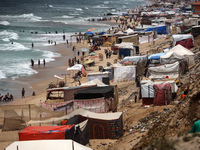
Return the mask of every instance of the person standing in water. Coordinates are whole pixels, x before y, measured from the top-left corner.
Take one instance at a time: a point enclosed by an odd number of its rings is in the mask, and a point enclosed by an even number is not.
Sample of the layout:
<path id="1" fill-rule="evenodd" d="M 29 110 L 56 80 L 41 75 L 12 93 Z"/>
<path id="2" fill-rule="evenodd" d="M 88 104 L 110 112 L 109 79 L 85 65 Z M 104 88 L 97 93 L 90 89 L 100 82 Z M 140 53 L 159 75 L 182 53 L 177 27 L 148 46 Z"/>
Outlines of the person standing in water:
<path id="1" fill-rule="evenodd" d="M 40 65 L 40 59 L 38 59 L 38 65 Z"/>
<path id="2" fill-rule="evenodd" d="M 25 90 L 26 89 L 22 88 L 22 98 L 25 98 Z"/>
<path id="3" fill-rule="evenodd" d="M 33 49 L 34 45 L 32 42 L 32 47 Z"/>
<path id="4" fill-rule="evenodd" d="M 45 63 L 46 63 L 44 58 L 43 60 L 43 64 L 45 67 Z"/>

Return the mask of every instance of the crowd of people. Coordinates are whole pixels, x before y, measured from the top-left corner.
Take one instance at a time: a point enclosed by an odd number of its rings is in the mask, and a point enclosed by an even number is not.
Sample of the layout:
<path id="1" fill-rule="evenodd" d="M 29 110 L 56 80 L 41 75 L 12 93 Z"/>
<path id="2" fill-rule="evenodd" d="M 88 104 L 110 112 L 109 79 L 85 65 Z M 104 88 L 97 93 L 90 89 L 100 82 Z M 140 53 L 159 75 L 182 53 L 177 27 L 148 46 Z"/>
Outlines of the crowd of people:
<path id="1" fill-rule="evenodd" d="M 4 96 L 0 94 L 0 103 L 1 101 L 4 102 L 13 101 L 14 99 L 13 95 L 8 93 Z"/>
<path id="2" fill-rule="evenodd" d="M 31 59 L 31 64 L 32 68 L 34 65 L 34 61 L 35 60 Z M 44 58 L 43 60 L 43 64 L 45 67 L 46 62 Z M 38 59 L 38 65 L 40 65 L 40 59 Z"/>

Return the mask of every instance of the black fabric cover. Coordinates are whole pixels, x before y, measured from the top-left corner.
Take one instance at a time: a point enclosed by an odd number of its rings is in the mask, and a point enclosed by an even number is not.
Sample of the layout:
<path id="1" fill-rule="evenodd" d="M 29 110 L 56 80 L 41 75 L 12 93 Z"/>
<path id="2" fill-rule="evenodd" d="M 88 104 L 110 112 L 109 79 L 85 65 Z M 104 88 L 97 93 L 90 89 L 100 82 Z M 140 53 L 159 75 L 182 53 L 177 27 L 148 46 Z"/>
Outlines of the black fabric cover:
<path id="1" fill-rule="evenodd" d="M 79 118 L 79 116 L 75 116 L 71 118 L 67 120 L 66 126 L 67 125 L 77 124 L 80 123 Z"/>
<path id="2" fill-rule="evenodd" d="M 112 86 L 107 86 L 105 87 L 91 87 L 81 90 L 77 91 L 74 96 L 75 101 L 76 100 L 79 99 L 87 99 L 100 98 L 102 97 L 107 98 L 114 97 L 114 87 Z"/>
<path id="3" fill-rule="evenodd" d="M 78 126 L 78 129 L 77 127 L 74 133 L 74 141 L 75 141 L 83 145 L 85 145 L 89 143 L 89 126 L 87 121 L 87 124 L 83 130 L 82 132 L 81 130 Z"/>

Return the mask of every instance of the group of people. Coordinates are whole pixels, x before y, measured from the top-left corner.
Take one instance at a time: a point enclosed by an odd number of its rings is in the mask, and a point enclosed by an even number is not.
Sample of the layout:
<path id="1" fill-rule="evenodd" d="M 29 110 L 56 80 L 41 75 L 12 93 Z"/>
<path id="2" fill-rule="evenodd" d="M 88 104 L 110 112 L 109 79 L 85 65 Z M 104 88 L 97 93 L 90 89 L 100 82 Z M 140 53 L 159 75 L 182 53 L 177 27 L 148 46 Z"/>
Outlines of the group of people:
<path id="1" fill-rule="evenodd" d="M 31 66 L 34 66 L 34 61 L 35 60 L 31 59 Z M 46 62 L 44 58 L 43 60 L 43 64 L 45 67 Z M 38 65 L 40 65 L 40 59 L 38 59 Z"/>
<path id="2" fill-rule="evenodd" d="M 12 101 L 14 98 L 12 94 L 7 93 L 3 98 L 3 95 L 0 94 L 0 101 L 9 102 L 7 101 Z"/>
<path id="3" fill-rule="evenodd" d="M 112 51 L 110 50 L 105 49 L 106 59 L 111 57 L 112 53 Z"/>

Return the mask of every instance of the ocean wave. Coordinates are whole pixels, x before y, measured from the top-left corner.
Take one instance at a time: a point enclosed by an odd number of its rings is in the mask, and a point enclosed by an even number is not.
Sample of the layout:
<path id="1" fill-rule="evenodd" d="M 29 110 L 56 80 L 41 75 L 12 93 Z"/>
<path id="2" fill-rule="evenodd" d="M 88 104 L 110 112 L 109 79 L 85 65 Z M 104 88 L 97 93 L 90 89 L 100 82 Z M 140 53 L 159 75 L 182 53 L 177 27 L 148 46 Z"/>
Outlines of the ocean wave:
<path id="1" fill-rule="evenodd" d="M 30 49 L 21 44 L 16 42 L 13 42 L 13 44 L 9 43 L 3 44 L 0 45 L 0 51 L 20 51 L 26 50 Z"/>
<path id="2" fill-rule="evenodd" d="M 56 18 L 64 18 L 66 19 L 71 18 L 75 18 L 73 16 L 63 15 L 64 16 L 53 17 Z"/>
<path id="3" fill-rule="evenodd" d="M 7 41 L 8 41 L 8 38 L 10 40 L 15 39 L 13 40 L 17 40 L 19 37 L 17 33 L 5 30 L 3 31 L 1 31 L 0 34 L 0 40 Z"/>
<path id="4" fill-rule="evenodd" d="M 110 8 L 104 5 L 98 5 L 93 7 L 94 8 Z"/>
<path id="5" fill-rule="evenodd" d="M 42 17 L 36 16 L 35 17 L 33 13 L 31 13 L 29 14 L 15 15 L 0 15 L 0 18 L 5 19 L 15 19 L 19 20 L 19 19 L 27 21 L 29 20 L 32 21 L 41 21 L 42 19 Z"/>
<path id="6" fill-rule="evenodd" d="M 7 78 L 6 77 L 6 76 L 2 71 L 1 69 L 0 71 L 0 80 L 3 79 Z"/>
<path id="7" fill-rule="evenodd" d="M 50 5 L 48 6 L 52 8 L 54 6 Z"/>
<path id="8" fill-rule="evenodd" d="M 61 54 L 53 52 L 48 51 L 44 51 L 43 57 L 44 57 L 46 62 L 50 62 L 56 60 L 53 58 L 57 57 L 60 57 L 61 55 Z"/>
<path id="9" fill-rule="evenodd" d="M 0 21 L 0 25 L 2 25 L 7 26 L 11 24 L 7 21 Z"/>
<path id="10" fill-rule="evenodd" d="M 80 8 L 75 8 L 75 10 L 82 11 L 82 9 Z"/>
<path id="11" fill-rule="evenodd" d="M 86 7 L 84 8 L 87 10 L 90 8 Z"/>

